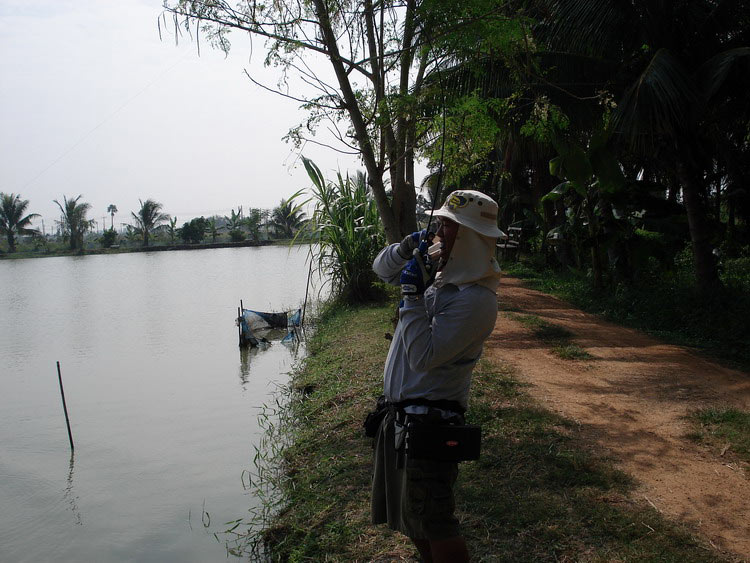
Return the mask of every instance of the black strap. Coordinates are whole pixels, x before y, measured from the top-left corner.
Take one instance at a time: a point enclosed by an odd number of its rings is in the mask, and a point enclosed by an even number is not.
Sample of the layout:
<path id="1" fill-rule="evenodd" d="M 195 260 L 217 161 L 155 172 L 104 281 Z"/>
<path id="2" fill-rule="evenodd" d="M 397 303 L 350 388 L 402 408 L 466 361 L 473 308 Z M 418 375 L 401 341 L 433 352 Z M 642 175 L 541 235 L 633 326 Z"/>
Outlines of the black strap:
<path id="1" fill-rule="evenodd" d="M 459 402 L 451 400 L 431 400 L 423 398 L 417 398 L 413 399 L 407 399 L 396 403 L 392 403 L 398 410 L 408 406 L 423 406 L 436 408 L 453 412 L 463 415 L 465 414 L 466 410 Z"/>

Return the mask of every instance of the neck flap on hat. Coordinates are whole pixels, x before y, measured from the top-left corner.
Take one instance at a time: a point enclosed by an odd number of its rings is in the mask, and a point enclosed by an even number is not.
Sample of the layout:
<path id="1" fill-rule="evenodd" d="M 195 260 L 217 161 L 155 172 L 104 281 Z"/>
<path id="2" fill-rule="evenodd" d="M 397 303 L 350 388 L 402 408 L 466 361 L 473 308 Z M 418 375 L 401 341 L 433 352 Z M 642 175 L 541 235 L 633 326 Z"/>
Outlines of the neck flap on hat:
<path id="1" fill-rule="evenodd" d="M 448 283 L 456 285 L 475 283 L 496 292 L 500 277 L 500 267 L 494 256 L 496 239 L 492 237 L 486 237 L 467 227 L 459 225 L 454 244 L 447 263 L 437 275 L 434 285 L 440 287 Z"/>

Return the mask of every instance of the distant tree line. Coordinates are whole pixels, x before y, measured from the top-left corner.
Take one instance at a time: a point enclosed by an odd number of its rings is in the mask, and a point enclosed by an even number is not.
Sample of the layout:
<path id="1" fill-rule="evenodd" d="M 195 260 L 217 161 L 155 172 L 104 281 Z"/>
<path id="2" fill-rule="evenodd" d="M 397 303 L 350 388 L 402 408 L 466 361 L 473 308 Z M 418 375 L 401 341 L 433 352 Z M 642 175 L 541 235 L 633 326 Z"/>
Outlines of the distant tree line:
<path id="1" fill-rule="evenodd" d="M 120 234 L 115 230 L 114 219 L 119 210 L 115 204 L 108 205 L 107 212 L 110 216 L 110 227 L 103 224 L 101 233 L 94 233 L 95 221 L 88 218 L 92 206 L 79 195 L 75 197 L 62 196 L 62 200 L 53 200 L 60 210 L 60 216 L 55 222 L 58 239 L 72 252 L 83 252 L 87 241 L 95 243 L 105 248 L 117 247 L 121 244 L 146 247 L 158 241 L 162 244 L 198 244 L 207 240 L 217 242 L 224 234 L 232 242 L 251 240 L 257 242 L 266 239 L 293 238 L 306 221 L 305 214 L 284 199 L 272 210 L 253 208 L 244 213 L 242 206 L 231 210 L 230 216 L 199 217 L 183 223 L 179 228 L 177 218 L 165 213 L 162 204 L 152 199 L 139 200 L 140 208 L 131 214 L 132 223 L 123 225 L 123 230 Z M 31 227 L 33 220 L 42 217 L 36 213 L 28 213 L 29 203 L 18 194 L 0 192 L 0 234 L 4 237 L 8 253 L 17 253 L 20 237 L 31 237 L 34 251 L 49 251 L 49 242 L 51 237 Z"/>

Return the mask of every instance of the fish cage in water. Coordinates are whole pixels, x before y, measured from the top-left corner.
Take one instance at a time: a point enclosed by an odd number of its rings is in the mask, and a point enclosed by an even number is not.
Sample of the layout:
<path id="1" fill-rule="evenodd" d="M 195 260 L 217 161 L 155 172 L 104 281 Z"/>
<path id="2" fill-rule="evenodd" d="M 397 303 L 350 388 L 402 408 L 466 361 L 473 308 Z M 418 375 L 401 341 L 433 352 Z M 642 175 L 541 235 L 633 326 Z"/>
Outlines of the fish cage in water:
<path id="1" fill-rule="evenodd" d="M 238 317 L 236 323 L 238 327 L 240 347 L 252 346 L 256 347 L 263 343 L 269 341 L 258 333 L 274 329 L 286 329 L 287 333 L 282 339 L 282 343 L 293 341 L 298 338 L 297 329 L 301 326 L 302 314 L 302 308 L 293 311 L 275 312 L 264 312 L 245 309 L 241 301 L 238 310 Z"/>

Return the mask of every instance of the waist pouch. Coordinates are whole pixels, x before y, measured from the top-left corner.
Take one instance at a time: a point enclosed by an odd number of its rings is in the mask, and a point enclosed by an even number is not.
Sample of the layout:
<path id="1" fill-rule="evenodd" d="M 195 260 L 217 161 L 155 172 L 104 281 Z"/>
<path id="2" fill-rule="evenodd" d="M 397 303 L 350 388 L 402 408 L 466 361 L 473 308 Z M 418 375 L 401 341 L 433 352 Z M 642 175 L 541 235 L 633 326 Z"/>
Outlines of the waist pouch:
<path id="1" fill-rule="evenodd" d="M 383 419 L 389 410 L 384 396 L 381 395 L 377 401 L 375 410 L 367 414 L 365 421 L 363 422 L 363 426 L 366 437 L 374 438 L 375 437 Z"/>
<path id="2" fill-rule="evenodd" d="M 408 458 L 448 462 L 455 462 L 478 459 L 480 455 L 481 443 L 481 427 L 474 425 L 442 424 L 429 423 L 417 421 L 409 421 L 407 428 L 406 446 Z"/>

